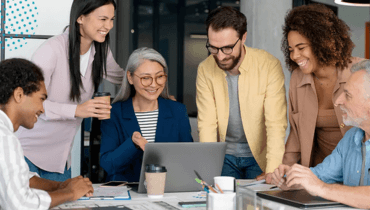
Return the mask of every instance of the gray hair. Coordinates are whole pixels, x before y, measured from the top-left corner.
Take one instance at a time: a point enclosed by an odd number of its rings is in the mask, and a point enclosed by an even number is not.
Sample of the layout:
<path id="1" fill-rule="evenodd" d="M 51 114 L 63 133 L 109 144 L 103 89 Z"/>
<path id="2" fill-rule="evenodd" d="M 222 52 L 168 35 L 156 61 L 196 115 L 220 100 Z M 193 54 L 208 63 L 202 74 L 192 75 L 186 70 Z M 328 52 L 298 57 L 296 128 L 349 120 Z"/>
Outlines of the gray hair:
<path id="1" fill-rule="evenodd" d="M 365 70 L 366 72 L 363 79 L 364 79 L 364 84 L 363 84 L 365 91 L 365 99 L 366 99 L 370 98 L 370 60 L 367 60 L 367 59 L 353 65 L 351 69 L 352 74 L 353 73 L 361 70 Z"/>
<path id="2" fill-rule="evenodd" d="M 126 67 L 124 76 L 120 90 L 117 95 L 113 101 L 113 103 L 117 102 L 118 101 L 125 101 L 130 97 L 134 96 L 135 94 L 135 89 L 129 84 L 127 76 L 127 75 L 128 70 L 132 76 L 138 67 L 146 60 L 154 61 L 159 63 L 163 68 L 165 73 L 168 74 L 168 68 L 165 60 L 162 55 L 155 50 L 151 48 L 143 47 L 144 48 L 135 49 L 137 50 L 133 51 L 128 60 L 128 62 Z M 161 94 L 159 95 L 163 98 L 168 99 L 169 94 L 168 87 L 168 81 L 166 81 L 165 86 Z"/>

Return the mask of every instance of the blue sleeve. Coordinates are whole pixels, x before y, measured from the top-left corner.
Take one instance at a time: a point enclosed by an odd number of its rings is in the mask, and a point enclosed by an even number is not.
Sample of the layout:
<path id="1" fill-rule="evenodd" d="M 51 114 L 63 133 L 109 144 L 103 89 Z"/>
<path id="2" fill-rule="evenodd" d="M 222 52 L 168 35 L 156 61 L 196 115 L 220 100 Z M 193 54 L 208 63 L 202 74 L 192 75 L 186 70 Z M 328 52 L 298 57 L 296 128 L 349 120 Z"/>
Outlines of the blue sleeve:
<path id="1" fill-rule="evenodd" d="M 179 119 L 179 138 L 180 142 L 193 142 L 193 139 L 191 135 L 191 128 L 190 124 L 189 119 L 185 105 L 181 104 L 182 105 L 178 107 L 178 112 L 180 116 Z"/>
<path id="2" fill-rule="evenodd" d="M 132 134 L 123 134 L 123 128 L 119 128 L 118 117 L 122 115 L 115 113 L 112 108 L 112 118 L 107 120 L 103 120 L 101 124 L 101 144 L 100 153 L 101 155 L 100 160 L 100 164 L 103 169 L 107 171 L 108 174 L 117 174 L 121 173 L 126 170 L 133 161 L 143 154 L 141 150 L 136 148 L 131 138 Z"/>
<path id="3" fill-rule="evenodd" d="M 321 180 L 326 183 L 343 183 L 343 162 L 346 161 L 345 158 L 345 152 L 349 146 L 348 144 L 350 143 L 351 137 L 354 133 L 354 129 L 350 129 L 352 130 L 349 130 L 338 144 L 331 154 L 326 157 L 323 161 L 323 162 L 314 167 L 310 168 L 313 173 Z"/>

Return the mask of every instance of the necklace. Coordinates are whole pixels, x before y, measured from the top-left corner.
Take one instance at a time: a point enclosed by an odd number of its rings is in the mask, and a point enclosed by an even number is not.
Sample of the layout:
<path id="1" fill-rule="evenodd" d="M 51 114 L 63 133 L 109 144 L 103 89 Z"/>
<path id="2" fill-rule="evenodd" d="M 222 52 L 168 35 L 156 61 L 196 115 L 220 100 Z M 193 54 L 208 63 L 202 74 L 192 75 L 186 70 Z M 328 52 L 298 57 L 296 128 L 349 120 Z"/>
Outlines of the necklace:
<path id="1" fill-rule="evenodd" d="M 312 73 L 319 82 L 321 86 L 322 85 L 323 85 L 322 81 L 320 81 L 320 79 L 313 73 Z M 335 75 L 336 71 L 337 70 L 333 71 L 333 75 Z M 330 82 L 332 80 L 330 77 Z"/>

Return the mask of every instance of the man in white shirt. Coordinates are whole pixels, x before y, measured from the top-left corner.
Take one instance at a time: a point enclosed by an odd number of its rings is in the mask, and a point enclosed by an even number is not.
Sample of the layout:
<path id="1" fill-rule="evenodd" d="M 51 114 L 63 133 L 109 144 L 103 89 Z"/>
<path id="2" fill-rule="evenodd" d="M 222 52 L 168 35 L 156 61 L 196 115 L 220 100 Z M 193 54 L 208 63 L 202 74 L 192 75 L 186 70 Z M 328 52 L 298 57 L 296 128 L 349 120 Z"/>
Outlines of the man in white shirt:
<path id="1" fill-rule="evenodd" d="M 22 148 L 18 139 L 13 133 L 21 126 L 31 130 L 37 120 L 38 116 L 44 112 L 43 103 L 47 96 L 43 75 L 39 67 L 27 60 L 14 58 L 2 61 L 0 64 L 0 164 L 0 210 L 35 209 L 35 210 L 48 209 L 65 202 L 75 200 L 84 195 L 91 196 L 93 192 L 92 184 L 88 178 L 84 178 L 80 176 L 63 182 L 58 182 L 39 178 L 37 174 L 30 172 L 27 164 L 25 161 Z"/>

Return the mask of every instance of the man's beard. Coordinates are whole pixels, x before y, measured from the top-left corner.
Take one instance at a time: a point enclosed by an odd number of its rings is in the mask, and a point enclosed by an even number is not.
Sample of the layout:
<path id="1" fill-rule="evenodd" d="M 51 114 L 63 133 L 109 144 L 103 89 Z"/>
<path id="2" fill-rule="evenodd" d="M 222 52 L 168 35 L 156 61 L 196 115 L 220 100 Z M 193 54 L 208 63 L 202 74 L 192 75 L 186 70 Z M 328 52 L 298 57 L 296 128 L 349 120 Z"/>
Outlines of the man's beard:
<path id="1" fill-rule="evenodd" d="M 235 68 L 235 66 L 239 63 L 241 56 L 241 51 L 238 56 L 239 57 L 230 56 L 230 57 L 223 60 L 223 61 L 232 60 L 232 63 L 229 65 L 225 65 L 221 64 L 216 55 L 214 55 L 214 58 L 216 62 L 220 69 L 224 70 L 225 71 L 229 71 Z M 219 53 L 221 53 L 220 51 Z"/>
<path id="2" fill-rule="evenodd" d="M 349 115 L 348 110 L 341 106 L 342 107 L 340 107 L 343 112 L 347 114 L 347 117 L 342 116 L 343 120 L 343 123 L 348 126 L 351 126 L 360 127 L 360 125 L 361 125 L 363 121 L 367 120 L 367 119 L 366 115 L 364 118 L 355 118 Z"/>

